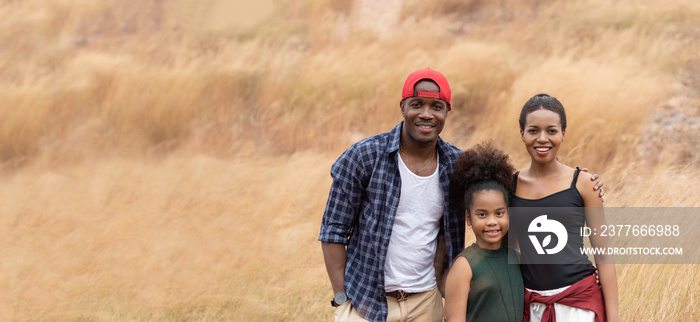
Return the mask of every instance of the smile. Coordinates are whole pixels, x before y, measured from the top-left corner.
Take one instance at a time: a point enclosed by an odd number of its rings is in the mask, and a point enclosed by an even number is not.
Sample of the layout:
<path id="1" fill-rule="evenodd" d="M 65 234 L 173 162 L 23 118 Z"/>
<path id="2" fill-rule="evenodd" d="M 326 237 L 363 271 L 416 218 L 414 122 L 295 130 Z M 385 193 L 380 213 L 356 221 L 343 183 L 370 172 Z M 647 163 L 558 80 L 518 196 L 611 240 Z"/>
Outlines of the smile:
<path id="1" fill-rule="evenodd" d="M 488 230 L 484 231 L 484 233 L 486 236 L 495 237 L 500 235 L 501 231 L 500 229 L 496 230 Z"/>
<path id="2" fill-rule="evenodd" d="M 435 125 L 427 124 L 416 124 L 416 127 L 418 132 L 426 134 L 434 132 L 436 128 Z"/>
<path id="3" fill-rule="evenodd" d="M 552 149 L 550 148 L 552 147 L 536 147 L 535 149 L 540 152 L 546 152 Z"/>

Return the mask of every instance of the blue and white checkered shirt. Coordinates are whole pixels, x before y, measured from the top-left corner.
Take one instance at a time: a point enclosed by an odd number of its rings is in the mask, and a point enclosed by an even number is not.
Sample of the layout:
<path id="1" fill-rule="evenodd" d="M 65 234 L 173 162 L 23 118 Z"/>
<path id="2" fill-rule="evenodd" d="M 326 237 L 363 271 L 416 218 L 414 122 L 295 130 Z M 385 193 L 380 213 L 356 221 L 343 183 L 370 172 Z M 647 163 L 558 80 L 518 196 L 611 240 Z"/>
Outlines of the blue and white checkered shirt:
<path id="1" fill-rule="evenodd" d="M 363 140 L 355 144 L 345 151 L 332 166 L 331 173 L 333 180 L 322 222 L 319 241 L 331 243 L 341 243 L 347 245 L 347 257 L 344 287 L 353 307 L 365 318 L 371 321 L 386 321 L 388 311 L 385 292 L 384 271 L 386 257 L 400 196 L 401 184 L 397 158 L 403 121 L 392 130 Z M 446 242 L 446 254 L 443 266 L 445 270 L 464 247 L 465 226 L 464 215 L 456 207 L 451 205 L 449 179 L 456 159 L 460 150 L 439 138 L 437 143 L 439 158 L 439 178 L 444 197 L 444 213 L 441 226 Z"/>

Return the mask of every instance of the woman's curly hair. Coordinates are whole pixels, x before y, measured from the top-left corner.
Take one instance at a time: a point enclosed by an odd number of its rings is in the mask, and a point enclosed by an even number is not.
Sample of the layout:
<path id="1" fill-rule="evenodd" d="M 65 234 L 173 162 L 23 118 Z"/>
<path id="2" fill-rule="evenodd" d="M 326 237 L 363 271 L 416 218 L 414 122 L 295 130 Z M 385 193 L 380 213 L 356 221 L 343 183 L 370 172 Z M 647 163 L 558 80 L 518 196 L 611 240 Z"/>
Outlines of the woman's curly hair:
<path id="1" fill-rule="evenodd" d="M 456 160 L 451 180 L 451 184 L 454 198 L 457 205 L 463 210 L 469 211 L 473 198 L 474 193 L 486 190 L 491 190 L 502 191 L 507 205 L 513 186 L 513 176 L 515 169 L 510 162 L 507 154 L 500 150 L 493 147 L 491 142 L 479 144 L 472 148 L 461 153 Z"/>

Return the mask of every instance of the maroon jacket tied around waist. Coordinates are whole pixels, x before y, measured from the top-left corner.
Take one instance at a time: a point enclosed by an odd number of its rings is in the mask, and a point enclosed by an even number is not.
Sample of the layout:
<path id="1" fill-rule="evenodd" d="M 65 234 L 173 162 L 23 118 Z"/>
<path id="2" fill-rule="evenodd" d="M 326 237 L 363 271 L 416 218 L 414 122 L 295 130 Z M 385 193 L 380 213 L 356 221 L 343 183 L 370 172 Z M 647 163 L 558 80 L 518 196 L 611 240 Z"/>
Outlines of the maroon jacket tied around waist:
<path id="1" fill-rule="evenodd" d="M 605 309 L 602 292 L 596 281 L 595 275 L 591 275 L 572 285 L 561 293 L 550 296 L 543 296 L 535 292 L 525 290 L 524 313 L 524 318 L 529 321 L 530 319 L 530 303 L 541 303 L 546 305 L 542 318 L 542 322 L 556 322 L 556 317 L 553 304 L 556 303 L 576 308 L 584 309 L 593 311 L 596 315 L 595 322 L 605 322 Z"/>

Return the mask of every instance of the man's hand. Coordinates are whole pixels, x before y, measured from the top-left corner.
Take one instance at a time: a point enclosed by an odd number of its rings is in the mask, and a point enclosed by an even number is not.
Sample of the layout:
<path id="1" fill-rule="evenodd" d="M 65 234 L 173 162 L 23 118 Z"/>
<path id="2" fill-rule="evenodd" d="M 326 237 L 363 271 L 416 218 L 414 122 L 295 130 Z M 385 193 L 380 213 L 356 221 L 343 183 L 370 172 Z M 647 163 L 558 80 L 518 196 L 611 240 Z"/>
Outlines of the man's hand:
<path id="1" fill-rule="evenodd" d="M 603 186 L 603 181 L 602 180 L 598 181 L 597 181 L 593 189 L 594 191 L 598 191 L 599 189 L 599 196 L 602 202 L 604 202 L 604 192 L 602 188 Z M 591 181 L 595 181 L 599 178 L 598 174 L 592 174 Z M 581 171 L 588 172 L 588 168 L 583 167 L 585 168 L 581 168 Z"/>

